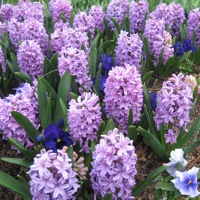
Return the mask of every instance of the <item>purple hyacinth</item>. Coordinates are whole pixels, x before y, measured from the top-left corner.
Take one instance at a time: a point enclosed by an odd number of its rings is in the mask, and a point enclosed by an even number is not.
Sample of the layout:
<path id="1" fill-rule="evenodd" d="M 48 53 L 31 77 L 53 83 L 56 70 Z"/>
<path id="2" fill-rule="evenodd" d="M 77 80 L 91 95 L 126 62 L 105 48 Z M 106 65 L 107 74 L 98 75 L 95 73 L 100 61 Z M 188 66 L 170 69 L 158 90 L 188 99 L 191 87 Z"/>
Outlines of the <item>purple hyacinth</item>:
<path id="1" fill-rule="evenodd" d="M 198 190 L 198 182 L 197 178 L 198 176 L 199 168 L 195 167 L 192 167 L 190 170 L 183 172 L 176 171 L 175 174 L 176 178 L 170 181 L 173 182 L 175 187 L 179 190 L 182 195 L 186 195 L 192 198 L 196 197 L 200 195 L 200 192 Z"/>
<path id="2" fill-rule="evenodd" d="M 54 23 L 57 22 L 61 21 L 62 20 L 61 16 L 63 15 L 69 22 L 70 18 L 72 7 L 71 3 L 67 0 L 50 0 L 49 5 L 49 9 Z"/>
<path id="3" fill-rule="evenodd" d="M 26 40 L 22 42 L 22 43 L 19 47 L 19 48 L 17 52 L 17 58 L 19 66 L 20 69 L 22 73 L 28 74 L 29 76 L 34 77 L 38 75 L 42 76 L 43 74 L 44 55 L 43 54 L 40 47 L 35 41 L 31 40 Z"/>
<path id="4" fill-rule="evenodd" d="M 142 48 L 143 44 L 138 34 L 132 34 L 129 36 L 128 37 L 128 32 L 122 30 L 120 33 L 115 51 L 115 64 L 118 66 L 124 66 L 125 63 L 128 64 L 136 66 L 138 70 L 140 68 L 140 64 L 142 53 Z"/>
<path id="5" fill-rule="evenodd" d="M 103 32 L 104 30 L 104 19 L 105 13 L 102 6 L 98 6 L 94 5 L 90 8 L 89 13 L 89 15 L 93 17 L 95 26 L 97 28 L 101 31 Z"/>
<path id="6" fill-rule="evenodd" d="M 57 23 L 55 25 L 55 29 L 54 33 L 51 34 L 51 40 L 50 42 L 52 51 L 57 52 L 55 53 L 60 53 L 61 50 L 63 46 L 66 46 L 67 48 L 72 47 L 81 50 L 83 45 L 85 49 L 87 57 L 88 57 L 90 52 L 88 39 L 87 34 L 80 29 L 79 28 L 75 29 L 69 28 L 68 24 L 64 23 L 61 30 L 61 28 L 60 24 L 62 25 L 62 23 Z"/>
<path id="7" fill-rule="evenodd" d="M 156 113 L 154 117 L 156 123 L 158 131 L 163 124 L 168 125 L 170 124 L 178 128 L 183 128 L 184 131 L 187 131 L 187 126 L 190 121 L 190 115 L 189 117 L 191 106 L 192 108 L 192 93 L 191 89 L 184 81 L 184 75 L 180 73 L 180 74 L 177 75 L 173 74 L 171 78 L 170 78 L 165 82 L 163 84 L 162 89 L 158 92 L 157 97 L 157 104 Z"/>
<path id="8" fill-rule="evenodd" d="M 77 173 L 73 171 L 72 166 L 72 160 L 68 156 L 68 155 L 60 150 L 57 151 L 59 152 L 54 154 L 52 150 L 47 151 L 43 148 L 40 153 L 35 156 L 33 165 L 30 166 L 30 170 L 27 172 L 30 176 L 30 191 L 32 195 L 33 200 L 44 199 L 48 199 L 55 200 L 59 199 L 74 200 L 76 199 L 76 193 L 80 185 L 78 184 Z"/>
<path id="9" fill-rule="evenodd" d="M 98 96 L 96 94 L 88 93 L 83 93 L 83 95 L 78 97 L 77 101 L 73 99 L 69 102 L 68 118 L 68 122 L 70 130 L 70 135 L 71 135 L 74 142 L 79 144 L 81 148 L 81 152 L 82 151 L 89 153 L 90 148 L 89 147 L 89 142 L 93 140 L 97 140 L 97 134 L 98 126 L 100 125 L 101 121 L 101 114 L 100 110 L 101 108 L 98 102 L 99 100 Z"/>
<path id="10" fill-rule="evenodd" d="M 2 36 L 6 33 L 8 32 L 8 27 L 7 22 L 3 22 L 3 24 L 0 20 L 0 40 L 2 40 Z"/>
<path id="11" fill-rule="evenodd" d="M 195 45 L 197 48 L 200 44 L 200 28 L 199 30 L 200 22 L 200 8 L 196 8 L 196 9 L 190 11 L 188 19 L 188 37 L 191 41 L 193 38 L 194 31 L 196 34 L 196 38 Z"/>
<path id="12" fill-rule="evenodd" d="M 14 5 L 10 4 L 3 4 L 0 9 L 1 9 L 0 12 L 0 21 L 3 22 L 9 21 L 13 15 L 14 9 L 15 8 Z"/>
<path id="13" fill-rule="evenodd" d="M 79 50 L 75 48 L 67 48 L 63 47 L 63 48 L 59 55 L 58 62 L 58 70 L 61 77 L 66 71 L 75 77 L 76 82 L 82 85 L 85 89 L 90 90 L 90 88 L 92 84 L 92 82 L 89 75 L 88 63 L 86 55 L 84 51 L 83 50 Z"/>
<path id="14" fill-rule="evenodd" d="M 3 51 L 2 50 L 0 45 L 0 62 L 2 69 L 3 73 L 4 72 L 6 71 L 6 63 Z"/>
<path id="15" fill-rule="evenodd" d="M 93 17 L 89 15 L 88 16 L 86 12 L 79 12 L 79 13 L 75 15 L 73 25 L 74 28 L 81 28 L 84 30 L 82 31 L 88 33 L 90 30 L 91 35 L 91 39 L 95 38 L 94 37 L 95 27 L 95 22 Z"/>
<path id="16" fill-rule="evenodd" d="M 176 143 L 176 139 L 178 135 L 178 133 L 171 129 L 168 129 L 168 130 L 167 134 L 164 134 L 165 140 L 166 138 L 166 143 L 168 143 L 172 144 Z"/>
<path id="17" fill-rule="evenodd" d="M 129 12 L 130 26 L 131 33 L 135 33 L 142 32 L 144 28 L 144 24 L 145 18 L 148 12 L 148 5 L 149 7 L 147 0 L 140 0 L 138 3 L 134 1 L 130 2 L 129 8 Z"/>
<path id="18" fill-rule="evenodd" d="M 121 130 L 125 131 L 127 127 L 128 123 L 128 119 L 129 111 L 131 108 L 133 111 L 133 123 L 137 123 L 140 119 L 143 103 L 143 96 L 141 76 L 136 67 L 125 64 L 125 67 L 118 67 L 118 66 L 109 71 L 109 75 L 105 84 L 105 90 L 104 88 L 105 96 L 105 100 L 104 98 L 105 105 L 105 109 L 107 113 L 108 118 L 111 117 L 119 124 Z"/>
<path id="19" fill-rule="evenodd" d="M 95 198 L 99 199 L 101 195 L 103 198 L 107 193 L 111 192 L 113 200 L 117 200 L 118 198 L 123 199 L 132 199 L 131 193 L 132 189 L 135 184 L 134 176 L 136 175 L 137 171 L 135 167 L 137 160 L 137 156 L 135 153 L 135 148 L 133 145 L 133 141 L 126 137 L 116 128 L 112 131 L 108 131 L 108 135 L 102 135 L 101 138 L 100 143 L 96 145 L 96 148 L 93 154 L 93 162 L 91 163 L 92 169 L 90 175 L 93 189 L 95 194 Z"/>
<path id="20" fill-rule="evenodd" d="M 37 128 L 38 126 L 38 121 L 35 110 L 31 104 L 31 99 L 24 95 L 20 93 L 18 93 L 14 95 L 10 95 L 4 99 L 0 99 L 0 123 L 1 129 L 3 132 L 3 139 L 13 138 L 20 142 L 23 145 L 27 147 L 32 147 L 33 145 L 24 129 L 15 121 L 11 114 L 12 111 L 16 111 L 19 112 L 28 118 L 33 125 Z"/>
<path id="21" fill-rule="evenodd" d="M 122 25 L 125 14 L 127 14 L 128 10 L 128 4 L 129 4 L 128 0 L 112 0 L 109 4 L 107 8 L 106 14 L 106 18 L 108 22 L 108 24 L 111 29 L 111 30 L 115 30 L 115 26 L 111 19 L 112 16 L 116 21 L 117 21 L 119 25 Z"/>

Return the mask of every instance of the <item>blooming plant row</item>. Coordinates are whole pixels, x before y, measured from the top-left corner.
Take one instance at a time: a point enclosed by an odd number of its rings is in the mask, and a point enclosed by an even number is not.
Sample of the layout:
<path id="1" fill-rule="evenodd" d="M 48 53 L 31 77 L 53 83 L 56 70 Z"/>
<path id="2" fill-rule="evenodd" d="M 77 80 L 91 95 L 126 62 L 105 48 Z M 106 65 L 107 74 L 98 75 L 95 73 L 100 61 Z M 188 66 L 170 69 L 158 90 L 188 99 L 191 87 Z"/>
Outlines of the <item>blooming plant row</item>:
<path id="1" fill-rule="evenodd" d="M 200 63 L 199 59 L 200 53 L 200 9 L 197 3 L 192 1 L 193 8 L 188 9 L 179 3 L 167 1 L 166 3 L 160 2 L 156 5 L 145 0 L 133 1 L 123 0 L 97 1 L 95 6 L 92 1 L 88 1 L 86 5 L 80 1 L 56 0 L 33 2 L 29 0 L 20 0 L 12 4 L 6 3 L 1 5 L 0 14 L 0 119 L 2 138 L 10 142 L 14 150 L 24 155 L 24 158 L 0 158 L 4 161 L 22 166 L 29 176 L 28 180 L 21 176 L 17 180 L 0 170 L 0 185 L 7 188 L 16 193 L 24 199 L 112 199 L 132 199 L 137 196 L 152 182 L 156 182 L 155 186 L 161 198 L 165 196 L 170 199 L 186 196 L 193 198 L 199 195 L 198 186 L 199 168 L 194 166 L 186 168 L 187 161 L 183 157 L 184 153 L 188 154 L 200 145 L 198 137 L 200 126 L 200 116 L 190 125 L 192 115 L 200 98 L 200 78 L 189 75 Z M 152 149 L 159 159 L 169 163 L 160 167 L 141 183 L 137 184 L 135 180 L 137 157 L 135 146 L 138 140 L 144 140 Z M 156 79 L 165 78 L 159 91 L 155 92 Z M 166 170 L 170 175 L 164 183 L 162 173 Z M 194 138 L 190 144 L 187 142 Z"/>

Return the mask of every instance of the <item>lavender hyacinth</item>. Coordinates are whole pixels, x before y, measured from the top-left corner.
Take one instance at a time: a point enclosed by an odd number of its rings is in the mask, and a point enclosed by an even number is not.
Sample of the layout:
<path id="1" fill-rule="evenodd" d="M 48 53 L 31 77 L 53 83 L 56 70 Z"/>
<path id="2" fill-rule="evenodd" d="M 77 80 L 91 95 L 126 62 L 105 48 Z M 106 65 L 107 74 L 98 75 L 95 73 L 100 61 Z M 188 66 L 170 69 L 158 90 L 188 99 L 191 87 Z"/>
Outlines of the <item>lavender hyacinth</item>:
<path id="1" fill-rule="evenodd" d="M 2 69 L 3 73 L 4 72 L 6 71 L 6 63 L 3 51 L 2 50 L 0 45 L 0 62 Z"/>
<path id="2" fill-rule="evenodd" d="M 72 170 L 72 160 L 68 156 L 68 155 L 60 150 L 58 150 L 58 153 L 53 153 L 52 150 L 47 151 L 43 148 L 40 153 L 35 156 L 33 165 L 30 166 L 30 170 L 27 172 L 30 176 L 31 179 L 30 184 L 30 191 L 33 197 L 33 200 L 44 199 L 50 199 L 52 200 L 63 199 L 76 200 L 76 193 L 80 185 L 78 184 L 77 173 Z"/>
<path id="3" fill-rule="evenodd" d="M 142 87 L 141 76 L 135 66 L 131 66 L 125 63 L 125 67 L 118 67 L 118 66 L 109 71 L 109 75 L 105 84 L 105 90 L 104 88 L 105 96 L 105 100 L 104 98 L 106 112 L 108 117 L 112 116 L 115 121 L 119 124 L 121 130 L 126 130 L 128 124 L 128 120 L 129 110 L 132 109 L 133 111 L 133 123 L 137 122 L 140 120 L 141 112 L 143 104 L 143 94 Z"/>
<path id="4" fill-rule="evenodd" d="M 28 74 L 29 76 L 34 77 L 38 75 L 43 75 L 43 68 L 44 60 L 44 56 L 39 45 L 34 41 L 32 40 L 26 40 L 22 42 L 22 43 L 19 47 L 18 51 L 17 52 L 17 58 L 19 66 L 19 67 L 22 73 Z"/>
<path id="5" fill-rule="evenodd" d="M 137 160 L 137 156 L 135 153 L 135 148 L 133 145 L 133 141 L 126 137 L 116 128 L 112 131 L 108 131 L 108 135 L 102 135 L 101 138 L 100 143 L 96 145 L 96 148 L 93 154 L 92 170 L 90 174 L 92 183 L 92 186 L 95 193 L 95 198 L 98 198 L 100 196 L 104 197 L 109 191 L 112 195 L 112 199 L 115 200 L 119 198 L 122 199 L 132 199 L 131 192 L 132 189 L 135 184 L 134 176 L 136 175 L 137 171 L 135 167 Z"/>
<path id="6" fill-rule="evenodd" d="M 95 26 L 96 27 L 101 31 L 103 32 L 104 28 L 104 18 L 105 14 L 103 10 L 102 6 L 97 6 L 93 5 L 90 9 L 89 11 L 89 15 L 93 17 Z"/>
<path id="7" fill-rule="evenodd" d="M 176 127 L 179 128 L 183 128 L 184 131 L 187 131 L 187 126 L 190 120 L 190 115 L 189 117 L 190 110 L 192 106 L 192 94 L 191 89 L 184 81 L 184 75 L 180 73 L 180 74 L 177 75 L 173 74 L 171 78 L 168 79 L 168 81 L 164 82 L 161 90 L 158 92 L 157 97 L 157 101 L 158 105 L 156 109 L 156 113 L 154 117 L 155 123 L 156 121 L 157 129 L 159 130 L 162 124 L 168 125 L 171 124 Z"/>
<path id="8" fill-rule="evenodd" d="M 110 30 L 115 30 L 115 26 L 112 21 L 110 17 L 112 17 L 117 21 L 119 25 L 122 25 L 123 19 L 125 15 L 128 11 L 128 0 L 112 0 L 109 4 L 107 8 L 106 14 L 106 18 L 108 22 L 109 26 L 112 29 Z"/>
<path id="9" fill-rule="evenodd" d="M 66 48 L 64 47 L 60 53 L 59 55 L 58 62 L 58 70 L 61 77 L 66 71 L 68 72 L 75 77 L 76 82 L 82 85 L 89 91 L 92 84 L 92 82 L 88 74 L 89 74 L 88 63 L 86 55 L 84 51 L 83 50 L 79 50 L 75 48 Z"/>
<path id="10" fill-rule="evenodd" d="M 1 9 L 0 12 L 0 18 L 1 22 L 5 22 L 10 20 L 13 15 L 14 7 L 12 4 L 3 4 L 0 9 Z"/>
<path id="11" fill-rule="evenodd" d="M 197 48 L 200 44 L 200 28 L 199 30 L 200 22 L 200 8 L 196 8 L 196 9 L 190 11 L 188 21 L 188 37 L 191 41 L 193 38 L 194 30 L 196 34 L 196 41 L 195 45 Z"/>
<path id="12" fill-rule="evenodd" d="M 101 117 L 100 106 L 98 102 L 99 100 L 98 96 L 96 94 L 88 93 L 84 93 L 83 95 L 78 97 L 77 101 L 73 99 L 69 102 L 68 118 L 68 122 L 70 130 L 70 135 L 71 135 L 74 142 L 79 144 L 81 148 L 81 151 L 86 151 L 84 152 L 89 153 L 90 148 L 89 147 L 89 142 L 92 140 L 97 140 L 97 134 L 98 126 L 100 125 L 101 121 Z"/>
<path id="13" fill-rule="evenodd" d="M 138 34 L 132 34 L 129 36 L 128 37 L 128 32 L 122 30 L 120 34 L 118 39 L 117 44 L 115 51 L 115 64 L 119 66 L 124 66 L 125 63 L 128 64 L 136 66 L 138 70 L 140 68 L 140 64 L 142 53 L 142 47 L 143 45 L 141 40 Z"/>
<path id="14" fill-rule="evenodd" d="M 149 7 L 147 0 L 140 0 L 138 3 L 134 1 L 130 2 L 129 15 L 130 23 L 130 27 L 131 33 L 135 33 L 143 31 L 144 27 L 144 21 L 146 16 L 148 12 L 148 5 Z"/>
<path id="15" fill-rule="evenodd" d="M 8 31 L 8 27 L 6 22 L 3 22 L 3 24 L 0 20 L 0 40 L 2 40 L 2 36 Z"/>
<path id="16" fill-rule="evenodd" d="M 61 21 L 61 19 L 62 13 L 63 15 L 68 21 L 70 20 L 70 16 L 72 8 L 71 3 L 67 0 L 50 0 L 49 5 L 49 9 L 52 16 L 53 21 L 54 23 L 57 22 Z"/>

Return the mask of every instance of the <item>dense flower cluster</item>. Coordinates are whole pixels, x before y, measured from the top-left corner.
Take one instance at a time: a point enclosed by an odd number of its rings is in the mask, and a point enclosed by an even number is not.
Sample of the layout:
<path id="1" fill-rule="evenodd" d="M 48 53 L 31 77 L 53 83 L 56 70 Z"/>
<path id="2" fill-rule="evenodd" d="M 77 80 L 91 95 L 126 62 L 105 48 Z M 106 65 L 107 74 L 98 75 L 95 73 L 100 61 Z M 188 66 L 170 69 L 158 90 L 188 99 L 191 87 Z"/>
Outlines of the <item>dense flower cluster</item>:
<path id="1" fill-rule="evenodd" d="M 80 84 L 85 88 L 88 90 L 89 90 L 92 84 L 91 80 L 88 74 L 89 74 L 88 63 L 86 55 L 84 51 L 74 48 L 66 48 L 64 47 L 60 53 L 59 55 L 58 62 L 58 70 L 61 77 L 66 71 L 68 72 L 75 77 L 76 82 Z"/>
<path id="2" fill-rule="evenodd" d="M 90 93 L 84 93 L 83 95 L 78 97 L 77 101 L 73 99 L 69 102 L 68 118 L 68 122 L 70 130 L 70 135 L 71 135 L 74 142 L 79 144 L 82 151 L 84 151 L 89 154 L 89 142 L 92 140 L 97 140 L 97 134 L 98 126 L 100 125 L 101 121 L 101 114 L 100 110 L 101 108 L 98 102 L 99 100 L 98 96 L 94 94 Z"/>
<path id="3" fill-rule="evenodd" d="M 115 26 L 111 19 L 112 16 L 116 21 L 117 21 L 119 25 L 122 25 L 123 20 L 125 15 L 128 11 L 128 0 L 112 0 L 109 4 L 107 8 L 106 14 L 106 18 L 108 22 L 109 26 L 112 29 L 110 30 L 115 30 Z"/>
<path id="4" fill-rule="evenodd" d="M 0 12 L 0 21 L 3 22 L 9 21 L 13 15 L 14 9 L 14 5 L 10 4 L 3 4 L 0 9 L 1 9 Z"/>
<path id="5" fill-rule="evenodd" d="M 185 20 L 185 16 L 183 6 L 182 8 L 181 4 L 177 4 L 173 2 L 171 4 L 167 5 L 164 3 L 160 3 L 156 8 L 150 15 L 150 17 L 154 18 L 158 20 L 162 20 L 164 24 L 166 24 L 170 30 L 170 32 L 172 35 L 173 36 L 178 36 L 179 32 L 180 26 L 183 22 Z"/>
<path id="6" fill-rule="evenodd" d="M 2 23 L 0 20 L 0 40 L 2 40 L 2 36 L 8 31 L 8 27 L 6 22 Z"/>
<path id="7" fill-rule="evenodd" d="M 118 198 L 123 199 L 131 199 L 131 191 L 134 185 L 135 185 L 135 181 L 134 176 L 136 175 L 137 171 L 135 167 L 137 160 L 137 156 L 135 153 L 135 149 L 133 145 L 133 141 L 131 141 L 128 137 L 124 137 L 123 133 L 119 133 L 119 131 L 116 127 L 113 131 L 109 131 L 107 135 L 102 135 L 101 138 L 100 143 L 96 145 L 96 149 L 93 154 L 93 160 L 95 160 L 91 163 L 92 167 L 92 170 L 90 174 L 92 183 L 92 186 L 95 193 L 95 197 L 98 197 L 99 195 L 104 196 L 109 192 L 112 194 L 112 199 L 117 200 Z"/>
<path id="8" fill-rule="evenodd" d="M 15 95 L 10 95 L 4 99 L 0 99 L 0 123 L 1 129 L 3 132 L 3 137 L 4 139 L 13 138 L 17 140 L 23 145 L 27 147 L 32 147 L 32 145 L 33 145 L 24 129 L 15 121 L 11 114 L 12 111 L 16 111 L 19 112 L 28 118 L 33 125 L 37 128 L 38 124 L 36 124 L 38 121 L 35 110 L 31 103 L 31 99 L 22 93 L 17 92 Z"/>
<path id="9" fill-rule="evenodd" d="M 69 22 L 71 13 L 72 8 L 71 3 L 67 0 L 50 0 L 49 5 L 49 9 L 54 23 L 57 22 L 61 21 L 61 16 L 63 15 Z"/>
<path id="10" fill-rule="evenodd" d="M 19 47 L 18 51 L 17 52 L 17 58 L 19 66 L 19 67 L 22 73 L 28 74 L 29 76 L 34 77 L 38 75 L 43 75 L 43 68 L 44 60 L 44 56 L 39 45 L 34 41 L 32 40 L 26 40 L 22 42 L 22 43 Z"/>
<path id="11" fill-rule="evenodd" d="M 142 55 L 142 47 L 143 45 L 141 40 L 138 34 L 131 34 L 129 38 L 128 33 L 129 32 L 123 31 L 122 30 L 117 41 L 117 45 L 115 51 L 115 64 L 119 66 L 124 66 L 125 63 L 128 64 L 136 66 L 138 70 L 140 67 L 140 63 Z"/>
<path id="12" fill-rule="evenodd" d="M 102 6 L 97 6 L 93 5 L 90 9 L 89 11 L 89 15 L 93 17 L 95 26 L 97 28 L 101 31 L 103 32 L 104 28 L 104 18 L 105 14 L 103 10 Z"/>
<path id="13" fill-rule="evenodd" d="M 95 22 L 93 17 L 89 15 L 88 16 L 86 12 L 79 12 L 76 16 L 75 14 L 73 25 L 74 28 L 82 28 L 82 31 L 86 32 L 86 35 L 89 31 L 90 32 L 92 40 L 94 38 L 95 26 Z"/>
<path id="14" fill-rule="evenodd" d="M 105 84 L 105 90 L 104 88 L 105 96 L 105 100 L 104 98 L 106 112 L 108 117 L 112 116 L 115 121 L 120 125 L 120 129 L 122 130 L 126 130 L 128 124 L 128 120 L 129 110 L 132 109 L 133 111 L 133 123 L 137 122 L 140 120 L 141 112 L 143 104 L 143 95 L 141 77 L 140 73 L 138 71 L 135 66 L 131 66 L 125 63 L 125 67 L 118 67 L 118 66 L 109 71 L 109 75 Z"/>
<path id="15" fill-rule="evenodd" d="M 196 41 L 195 45 L 197 48 L 200 44 L 200 28 L 199 30 L 200 22 L 200 8 L 196 8 L 196 9 L 190 11 L 188 21 L 187 20 L 188 24 L 188 37 L 191 41 L 193 38 L 194 30 L 196 34 Z"/>
<path id="16" fill-rule="evenodd" d="M 148 12 L 148 4 L 147 0 L 140 0 L 138 3 L 134 1 L 130 2 L 129 8 L 129 12 L 130 26 L 131 33 L 134 33 L 143 31 L 144 27 L 144 21 L 146 16 Z"/>
<path id="17" fill-rule="evenodd" d="M 172 42 L 171 37 L 169 33 L 165 31 L 165 25 L 163 21 L 161 20 L 157 20 L 153 18 L 149 18 L 146 22 L 144 33 L 144 36 L 148 39 L 149 45 L 149 49 L 151 53 L 155 58 L 157 60 L 153 60 L 154 65 L 156 66 L 160 57 L 161 53 L 163 53 L 163 61 L 165 64 L 167 60 L 172 56 L 174 51 L 172 47 Z"/>
<path id="18" fill-rule="evenodd" d="M 177 75 L 173 74 L 171 78 L 168 79 L 168 81 L 164 82 L 161 90 L 158 92 L 157 97 L 157 102 L 158 104 L 156 109 L 156 113 L 154 119 L 156 123 L 157 127 L 158 131 L 159 130 L 162 124 L 169 125 L 167 124 L 171 124 L 174 126 L 178 128 L 183 128 L 184 131 L 187 131 L 187 126 L 190 120 L 190 115 L 189 117 L 191 107 L 192 105 L 192 94 L 191 89 L 184 81 L 184 75 L 180 73 L 180 74 Z M 170 137 L 174 136 L 175 137 L 178 135 L 173 132 Z M 173 141 L 172 137 L 169 141 Z"/>
<path id="19" fill-rule="evenodd" d="M 56 23 L 55 25 L 55 29 L 54 33 L 51 34 L 51 40 L 50 42 L 52 51 L 57 52 L 55 53 L 60 53 L 61 50 L 63 46 L 76 48 L 80 50 L 82 49 L 82 47 L 83 45 L 86 51 L 86 55 L 89 56 L 90 49 L 89 48 L 88 38 L 86 33 L 81 30 L 83 29 L 79 28 L 75 29 L 69 28 L 68 24 L 63 24 L 61 27 L 60 25 Z M 62 26 L 62 30 L 61 28 Z"/>
<path id="20" fill-rule="evenodd" d="M 52 150 L 47 151 L 43 148 L 40 153 L 35 156 L 33 165 L 30 166 L 30 170 L 27 172 L 30 176 L 31 180 L 30 181 L 30 191 L 32 195 L 33 200 L 43 199 L 59 200 L 57 199 L 76 200 L 76 193 L 80 185 L 78 184 L 77 173 L 72 170 L 72 160 L 68 156 L 68 155 L 60 150 L 58 150 L 58 153 L 53 153 Z"/>
<path id="21" fill-rule="evenodd" d="M 6 70 L 6 64 L 4 54 L 0 46 L 0 62 L 2 69 L 3 72 L 7 71 Z"/>

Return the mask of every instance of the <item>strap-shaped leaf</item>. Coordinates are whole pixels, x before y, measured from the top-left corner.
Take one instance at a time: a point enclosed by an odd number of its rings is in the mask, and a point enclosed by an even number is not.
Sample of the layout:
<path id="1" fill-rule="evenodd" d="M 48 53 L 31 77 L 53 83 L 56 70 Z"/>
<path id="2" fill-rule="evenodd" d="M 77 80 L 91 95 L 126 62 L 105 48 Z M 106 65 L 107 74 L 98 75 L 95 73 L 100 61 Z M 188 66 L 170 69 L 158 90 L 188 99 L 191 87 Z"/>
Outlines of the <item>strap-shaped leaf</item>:
<path id="1" fill-rule="evenodd" d="M 89 72 L 91 76 L 91 78 L 95 78 L 96 74 L 96 69 L 97 55 L 97 48 L 95 48 L 91 51 L 90 55 L 89 66 Z"/>
<path id="2" fill-rule="evenodd" d="M 108 131 L 113 130 L 115 127 L 115 125 L 112 119 L 110 119 L 107 123 L 105 129 L 102 134 L 107 135 Z"/>
<path id="3" fill-rule="evenodd" d="M 100 199 L 105 200 L 112 200 L 113 198 L 112 199 L 112 195 L 113 194 L 109 193 L 107 194 L 103 197 Z"/>

